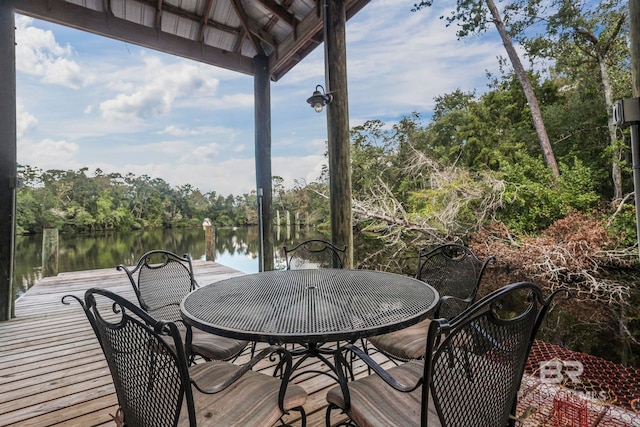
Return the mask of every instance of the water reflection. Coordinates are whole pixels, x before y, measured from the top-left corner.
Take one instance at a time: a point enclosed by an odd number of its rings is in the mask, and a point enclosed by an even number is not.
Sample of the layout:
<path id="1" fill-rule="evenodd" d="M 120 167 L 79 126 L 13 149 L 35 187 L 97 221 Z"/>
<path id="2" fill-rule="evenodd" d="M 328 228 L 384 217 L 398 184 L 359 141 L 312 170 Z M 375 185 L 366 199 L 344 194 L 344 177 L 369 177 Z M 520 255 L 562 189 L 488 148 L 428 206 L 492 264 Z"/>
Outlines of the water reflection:
<path id="1" fill-rule="evenodd" d="M 178 229 L 104 233 L 105 234 L 59 235 L 58 273 L 105 268 L 114 268 L 119 264 L 134 265 L 142 254 L 151 249 L 165 249 L 181 255 L 188 253 L 195 259 L 206 259 L 206 249 L 204 231 L 200 229 Z M 215 230 L 215 261 L 246 273 L 258 272 L 258 253 L 259 247 L 257 227 L 241 227 L 237 228 L 220 228 Z M 14 280 L 14 298 L 18 298 L 37 281 L 42 278 L 42 235 L 16 237 L 16 256 Z M 282 247 L 309 238 L 324 237 L 317 231 L 297 228 L 289 231 L 277 230 L 274 242 L 275 268 L 284 268 L 285 264 L 283 256 L 280 252 Z"/>

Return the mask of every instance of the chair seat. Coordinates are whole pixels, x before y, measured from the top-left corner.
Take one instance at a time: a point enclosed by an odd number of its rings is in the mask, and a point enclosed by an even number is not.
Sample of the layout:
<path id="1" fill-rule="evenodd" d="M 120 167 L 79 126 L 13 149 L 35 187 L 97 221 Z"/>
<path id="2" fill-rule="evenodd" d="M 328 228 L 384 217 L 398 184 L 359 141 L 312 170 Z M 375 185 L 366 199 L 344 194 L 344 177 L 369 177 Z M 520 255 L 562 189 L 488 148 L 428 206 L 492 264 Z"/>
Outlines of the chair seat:
<path id="1" fill-rule="evenodd" d="M 239 340 L 220 336 L 209 333 L 192 327 L 192 351 L 200 355 L 209 360 L 227 360 L 231 359 L 237 355 L 248 345 L 248 341 Z"/>
<path id="2" fill-rule="evenodd" d="M 212 334 L 192 327 L 192 339 L 191 352 L 201 356 L 208 360 L 230 360 L 236 356 L 248 345 L 247 341 L 232 339 Z M 180 335 L 183 343 L 186 342 L 186 328 L 180 327 Z M 175 347 L 172 339 L 169 336 L 165 341 L 175 352 Z"/>
<path id="3" fill-rule="evenodd" d="M 248 371 L 241 378 L 225 389 L 215 394 L 209 394 L 203 393 L 194 388 L 193 392 L 197 423 L 198 427 L 207 426 L 240 426 L 244 427 L 271 426 L 275 424 L 281 416 L 278 406 L 278 393 L 281 380 L 255 371 Z M 202 388 L 210 388 L 220 383 L 240 369 L 240 367 L 227 362 L 215 361 L 194 365 L 189 370 L 190 374 L 195 383 Z M 284 410 L 288 411 L 296 407 L 300 407 L 306 402 L 307 394 L 303 388 L 294 384 L 288 384 L 284 403 Z M 178 427 L 189 426 L 189 418 L 184 404 Z"/>
<path id="4" fill-rule="evenodd" d="M 369 337 L 368 341 L 381 351 L 398 359 L 407 360 L 422 359 L 425 354 L 427 339 L 427 335 L 431 319 L 426 319 L 417 324 L 400 330 L 381 335 Z"/>
<path id="5" fill-rule="evenodd" d="M 377 375 L 373 374 L 349 383 L 349 391 L 351 399 L 351 408 L 347 411 L 350 417 L 359 427 L 420 426 L 421 402 L 422 387 L 420 387 L 409 393 L 395 391 Z M 423 361 L 412 361 L 386 370 L 389 374 L 405 385 L 414 385 L 421 378 L 424 372 L 424 366 Z M 345 403 L 341 389 L 338 385 L 329 391 L 326 398 L 328 402 L 344 409 Z M 428 425 L 435 427 L 441 426 L 431 399 L 429 400 Z"/>

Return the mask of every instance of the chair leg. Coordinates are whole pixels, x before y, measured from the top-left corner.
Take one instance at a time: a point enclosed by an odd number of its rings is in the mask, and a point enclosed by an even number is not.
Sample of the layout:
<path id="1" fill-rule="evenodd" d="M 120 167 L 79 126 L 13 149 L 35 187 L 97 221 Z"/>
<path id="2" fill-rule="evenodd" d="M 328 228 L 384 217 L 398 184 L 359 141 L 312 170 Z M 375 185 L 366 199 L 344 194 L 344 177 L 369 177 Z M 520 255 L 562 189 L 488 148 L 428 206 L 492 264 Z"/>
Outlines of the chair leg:
<path id="1" fill-rule="evenodd" d="M 303 407 L 300 407 L 295 410 L 301 413 L 301 425 L 302 427 L 306 427 L 306 415 L 305 411 Z"/>
<path id="2" fill-rule="evenodd" d="M 347 419 L 347 420 L 340 422 L 334 426 L 332 426 L 331 421 L 331 411 L 336 410 L 341 410 L 342 412 L 342 408 L 339 407 L 332 403 L 329 403 L 326 413 L 325 424 L 326 427 L 342 427 L 340 426 L 349 427 L 358 427 L 355 423 L 354 424 L 350 418 Z"/>
<path id="3" fill-rule="evenodd" d="M 333 409 L 337 409 L 339 408 L 335 405 L 331 403 L 329 403 L 329 404 L 326 411 L 325 422 L 325 426 L 327 427 L 331 427 L 331 412 Z"/>
<path id="4" fill-rule="evenodd" d="M 306 427 L 306 412 L 305 412 L 303 407 L 300 407 L 291 409 L 293 411 L 300 412 L 301 416 L 300 421 L 301 421 L 301 425 L 302 427 Z M 291 425 L 284 422 L 284 421 L 281 417 L 280 420 L 280 425 L 287 427 L 291 427 Z"/>

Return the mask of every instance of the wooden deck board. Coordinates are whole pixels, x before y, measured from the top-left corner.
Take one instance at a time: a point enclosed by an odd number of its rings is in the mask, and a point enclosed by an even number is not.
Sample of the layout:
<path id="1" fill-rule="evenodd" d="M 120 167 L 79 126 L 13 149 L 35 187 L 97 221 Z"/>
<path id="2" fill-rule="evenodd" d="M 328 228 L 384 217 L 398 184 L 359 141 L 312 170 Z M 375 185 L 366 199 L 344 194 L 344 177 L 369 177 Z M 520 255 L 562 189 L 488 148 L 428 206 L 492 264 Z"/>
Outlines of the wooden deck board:
<path id="1" fill-rule="evenodd" d="M 114 268 L 61 274 L 41 280 L 16 302 L 16 319 L 0 323 L 0 427 L 99 426 L 113 426 L 110 413 L 114 415 L 117 401 L 109 371 L 94 334 L 81 308 L 74 302 L 68 305 L 61 304 L 61 297 L 70 293 L 80 297 L 86 289 L 93 287 L 105 288 L 131 299 L 135 297 L 125 274 Z M 308 427 L 324 426 L 326 391 L 336 383 L 324 374 L 303 375 L 295 380 L 310 394 L 305 408 Z M 196 280 L 202 285 L 243 274 L 220 264 L 196 260 L 194 266 Z M 307 363 L 315 370 L 329 370 L 322 363 L 311 359 Z M 268 373 L 273 372 L 273 365 L 262 363 L 255 368 Z M 300 426 L 299 417 L 294 412 L 286 419 L 295 426 Z M 237 362 L 241 363 L 249 358 L 248 349 Z M 358 366 L 357 375 L 367 374 L 363 366 Z"/>

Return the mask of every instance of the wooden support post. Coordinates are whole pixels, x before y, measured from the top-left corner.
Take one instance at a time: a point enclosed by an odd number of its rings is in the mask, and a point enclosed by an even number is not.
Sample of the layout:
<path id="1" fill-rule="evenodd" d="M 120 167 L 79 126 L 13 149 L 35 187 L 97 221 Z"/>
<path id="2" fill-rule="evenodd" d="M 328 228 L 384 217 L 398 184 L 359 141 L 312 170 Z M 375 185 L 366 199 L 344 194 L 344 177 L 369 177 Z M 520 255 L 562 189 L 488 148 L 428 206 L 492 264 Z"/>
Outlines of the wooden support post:
<path id="1" fill-rule="evenodd" d="M 632 92 L 634 97 L 640 97 L 640 0 L 629 0 L 630 48 L 632 79 Z M 636 216 L 636 227 L 638 247 L 638 256 L 640 259 L 640 142 L 639 127 L 638 123 L 631 125 L 631 141 L 632 165 L 634 185 Z"/>
<path id="2" fill-rule="evenodd" d="M 255 117 L 255 151 L 256 179 L 258 202 L 260 251 L 259 260 L 259 271 L 269 271 L 274 269 L 274 247 L 272 201 L 271 141 L 270 87 L 269 59 L 264 55 L 256 55 L 254 59 L 255 72 L 254 77 Z"/>
<path id="3" fill-rule="evenodd" d="M 346 43 L 345 33 L 346 23 L 345 0 L 324 0 L 324 21 L 326 84 L 326 90 L 332 94 L 333 100 L 327 106 L 328 149 L 330 180 L 330 200 L 332 243 L 338 246 L 347 245 L 348 249 L 345 259 L 345 267 L 349 268 L 353 267 L 353 248 L 351 176 L 347 76 Z"/>
<path id="4" fill-rule="evenodd" d="M 631 65 L 633 88 L 633 97 L 640 97 L 640 0 L 629 0 L 630 38 L 630 47 Z"/>
<path id="5" fill-rule="evenodd" d="M 14 8 L 12 1 L 1 1 L 0 6 L 0 141 L 0 321 L 7 320 L 13 317 L 14 308 L 13 287 L 15 236 L 16 188 L 18 184 L 17 175 L 16 114 L 15 28 Z"/>
<path id="6" fill-rule="evenodd" d="M 214 228 L 209 218 L 205 218 L 202 225 L 205 232 L 205 259 L 208 261 L 215 261 L 215 233 Z"/>
<path id="7" fill-rule="evenodd" d="M 49 277 L 56 276 L 58 273 L 59 238 L 59 229 L 47 228 L 43 230 L 42 249 L 42 271 L 43 277 Z"/>

